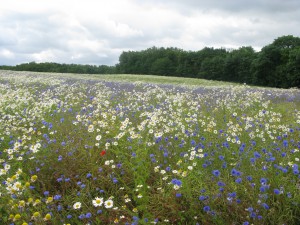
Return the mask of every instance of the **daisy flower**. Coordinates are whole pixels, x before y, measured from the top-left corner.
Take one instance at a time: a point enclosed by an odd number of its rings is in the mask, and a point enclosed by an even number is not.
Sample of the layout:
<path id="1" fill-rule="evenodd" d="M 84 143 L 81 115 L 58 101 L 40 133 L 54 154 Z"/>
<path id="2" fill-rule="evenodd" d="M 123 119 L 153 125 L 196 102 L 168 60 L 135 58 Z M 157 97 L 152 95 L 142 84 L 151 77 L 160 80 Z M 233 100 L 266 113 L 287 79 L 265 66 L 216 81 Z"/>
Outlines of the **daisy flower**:
<path id="1" fill-rule="evenodd" d="M 112 208 L 113 206 L 113 201 L 110 199 L 104 202 L 105 209 L 106 208 Z"/>
<path id="2" fill-rule="evenodd" d="M 81 207 L 81 203 L 80 202 L 76 202 L 73 206 L 74 209 L 80 209 Z"/>
<path id="3" fill-rule="evenodd" d="M 92 202 L 95 207 L 102 206 L 103 202 L 103 198 L 100 198 L 96 197 Z"/>

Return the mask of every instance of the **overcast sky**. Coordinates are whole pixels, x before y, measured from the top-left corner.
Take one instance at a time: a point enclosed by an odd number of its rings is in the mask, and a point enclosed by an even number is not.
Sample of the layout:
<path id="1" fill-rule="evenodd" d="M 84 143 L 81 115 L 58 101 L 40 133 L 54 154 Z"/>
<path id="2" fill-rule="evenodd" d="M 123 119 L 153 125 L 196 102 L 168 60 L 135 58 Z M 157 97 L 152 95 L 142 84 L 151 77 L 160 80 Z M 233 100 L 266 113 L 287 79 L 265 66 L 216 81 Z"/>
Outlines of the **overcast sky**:
<path id="1" fill-rule="evenodd" d="M 63 0 L 0 0 L 0 65 L 13 65 L 31 61 L 103 65 L 113 65 L 118 63 L 118 58 L 122 51 L 135 50 L 143 50 L 154 46 L 159 47 L 175 47 L 187 50 L 197 51 L 205 47 L 214 47 L 237 48 L 243 46 L 252 46 L 258 51 L 264 46 L 271 43 L 275 38 L 285 35 L 300 36 L 300 0 L 75 0 L 71 1 Z"/>

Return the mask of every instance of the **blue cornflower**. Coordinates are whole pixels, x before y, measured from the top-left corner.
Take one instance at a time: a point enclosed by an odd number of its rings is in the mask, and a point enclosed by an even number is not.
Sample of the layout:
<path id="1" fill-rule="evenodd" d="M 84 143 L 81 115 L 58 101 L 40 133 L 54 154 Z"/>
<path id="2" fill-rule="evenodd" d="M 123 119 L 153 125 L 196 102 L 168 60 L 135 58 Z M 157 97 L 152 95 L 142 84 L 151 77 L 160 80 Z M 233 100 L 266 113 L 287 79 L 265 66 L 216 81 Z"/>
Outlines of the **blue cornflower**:
<path id="1" fill-rule="evenodd" d="M 262 205 L 267 211 L 269 208 L 269 207 L 266 203 L 262 203 Z"/>
<path id="2" fill-rule="evenodd" d="M 138 221 L 140 219 L 136 216 L 134 216 L 131 218 L 135 221 Z"/>
<path id="3" fill-rule="evenodd" d="M 83 219 L 85 218 L 85 214 L 82 214 L 77 217 L 82 220 Z"/>
<path id="4" fill-rule="evenodd" d="M 89 172 L 86 176 L 86 178 L 91 178 L 92 176 L 91 172 L 90 174 Z"/>
<path id="5" fill-rule="evenodd" d="M 260 188 L 260 192 L 265 192 L 267 188 L 267 186 L 261 186 Z"/>
<path id="6" fill-rule="evenodd" d="M 52 198 L 55 200 L 57 200 L 61 199 L 61 195 L 56 195 Z"/>
<path id="7" fill-rule="evenodd" d="M 251 212 L 250 215 L 251 218 L 256 218 L 256 213 L 255 212 Z"/>
<path id="8" fill-rule="evenodd" d="M 248 176 L 246 177 L 248 181 L 252 181 L 253 177 L 252 179 L 252 176 Z"/>
<path id="9" fill-rule="evenodd" d="M 279 193 L 280 195 L 280 190 L 278 189 L 274 189 L 274 194 L 278 195 Z"/>
<path id="10" fill-rule="evenodd" d="M 254 157 L 257 158 L 261 158 L 260 152 L 259 154 L 256 150 L 254 153 Z"/>
<path id="11" fill-rule="evenodd" d="M 176 197 L 179 198 L 183 195 L 180 193 L 176 193 Z"/>
<path id="12" fill-rule="evenodd" d="M 205 193 L 206 191 L 206 189 L 201 189 L 200 191 L 201 193 Z"/>
<path id="13" fill-rule="evenodd" d="M 231 175 L 235 176 L 239 176 L 240 174 L 240 172 L 234 168 L 231 170 Z"/>
<path id="14" fill-rule="evenodd" d="M 235 198 L 236 196 L 236 192 L 231 192 L 233 193 L 228 193 L 228 196 L 232 198 Z"/>
<path id="15" fill-rule="evenodd" d="M 217 177 L 221 175 L 219 174 L 221 174 L 219 170 L 213 170 L 213 175 Z"/>
<path id="16" fill-rule="evenodd" d="M 261 220 L 263 217 L 260 215 L 258 215 L 257 218 L 259 220 Z"/>
<path id="17" fill-rule="evenodd" d="M 86 213 L 85 217 L 87 218 L 91 218 L 92 216 L 93 215 L 89 212 L 87 213 Z"/>
<path id="18" fill-rule="evenodd" d="M 196 141 L 194 140 L 192 140 L 191 143 L 192 146 L 196 145 Z"/>
<path id="19" fill-rule="evenodd" d="M 57 211 L 60 211 L 64 208 L 60 205 L 57 206 Z"/>
<path id="20" fill-rule="evenodd" d="M 227 167 L 227 163 L 225 162 L 223 162 L 222 167 L 223 169 Z"/>
<path id="21" fill-rule="evenodd" d="M 239 184 L 242 182 L 242 178 L 238 178 L 234 181 Z"/>
<path id="22" fill-rule="evenodd" d="M 266 184 L 267 183 L 267 179 L 265 178 L 261 178 L 260 181 L 261 184 Z"/>
<path id="23" fill-rule="evenodd" d="M 182 184 L 182 182 L 180 180 L 176 179 L 172 179 L 171 183 L 175 185 L 181 186 Z"/>
<path id="24" fill-rule="evenodd" d="M 208 197 L 209 196 L 205 196 L 201 195 L 200 197 L 199 195 L 199 200 L 202 201 L 206 200 Z"/>
<path id="25" fill-rule="evenodd" d="M 205 212 L 209 212 L 210 211 L 210 207 L 208 206 L 204 206 L 203 209 Z"/>
<path id="26" fill-rule="evenodd" d="M 246 209 L 247 211 L 252 212 L 254 210 L 252 209 L 254 208 L 250 207 Z"/>
<path id="27" fill-rule="evenodd" d="M 221 186 L 225 186 L 225 183 L 221 181 L 217 181 L 219 182 L 217 183 L 219 187 L 220 186 L 221 188 Z"/>

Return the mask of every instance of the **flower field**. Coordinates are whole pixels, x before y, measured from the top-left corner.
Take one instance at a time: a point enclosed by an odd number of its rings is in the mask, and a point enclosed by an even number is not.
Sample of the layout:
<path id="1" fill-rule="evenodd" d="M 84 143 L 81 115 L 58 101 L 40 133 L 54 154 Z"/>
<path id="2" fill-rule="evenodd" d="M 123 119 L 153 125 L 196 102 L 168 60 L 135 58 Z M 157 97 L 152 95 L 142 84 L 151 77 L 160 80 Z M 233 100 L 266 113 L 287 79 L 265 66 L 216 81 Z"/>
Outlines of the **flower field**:
<path id="1" fill-rule="evenodd" d="M 269 89 L 237 85 L 208 86 L 194 85 L 187 86 L 164 83 L 156 84 L 145 82 L 128 82 L 84 77 L 80 78 L 69 75 L 61 75 L 20 72 L 0 71 L 0 224 L 26 225 L 31 224 L 172 224 L 228 224 L 232 225 L 263 224 L 300 224 L 300 175 L 299 171 L 300 149 L 300 89 Z"/>

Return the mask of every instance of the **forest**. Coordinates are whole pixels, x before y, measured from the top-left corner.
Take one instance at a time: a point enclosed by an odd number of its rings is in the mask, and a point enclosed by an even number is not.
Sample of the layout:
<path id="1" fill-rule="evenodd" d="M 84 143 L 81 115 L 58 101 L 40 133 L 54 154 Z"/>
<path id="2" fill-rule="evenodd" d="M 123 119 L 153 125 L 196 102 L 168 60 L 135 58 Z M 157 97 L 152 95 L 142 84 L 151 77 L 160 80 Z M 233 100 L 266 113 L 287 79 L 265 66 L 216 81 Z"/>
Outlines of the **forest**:
<path id="1" fill-rule="evenodd" d="M 61 64 L 52 62 L 38 63 L 34 62 L 26 63 L 14 66 L 0 66 L 0 69 L 23 71 L 54 72 L 61 73 L 104 74 L 131 74 L 156 75 L 199 78 L 203 79 L 244 83 L 251 85 L 274 87 L 283 88 L 300 87 L 300 38 L 289 35 L 276 38 L 272 43 L 265 46 L 257 53 L 252 46 L 244 46 L 237 49 L 231 49 L 206 47 L 198 51 L 187 51 L 177 48 L 171 47 L 167 48 L 161 47 L 153 47 L 140 51 L 123 51 L 119 57 L 119 63 L 114 66 L 100 65 Z"/>

